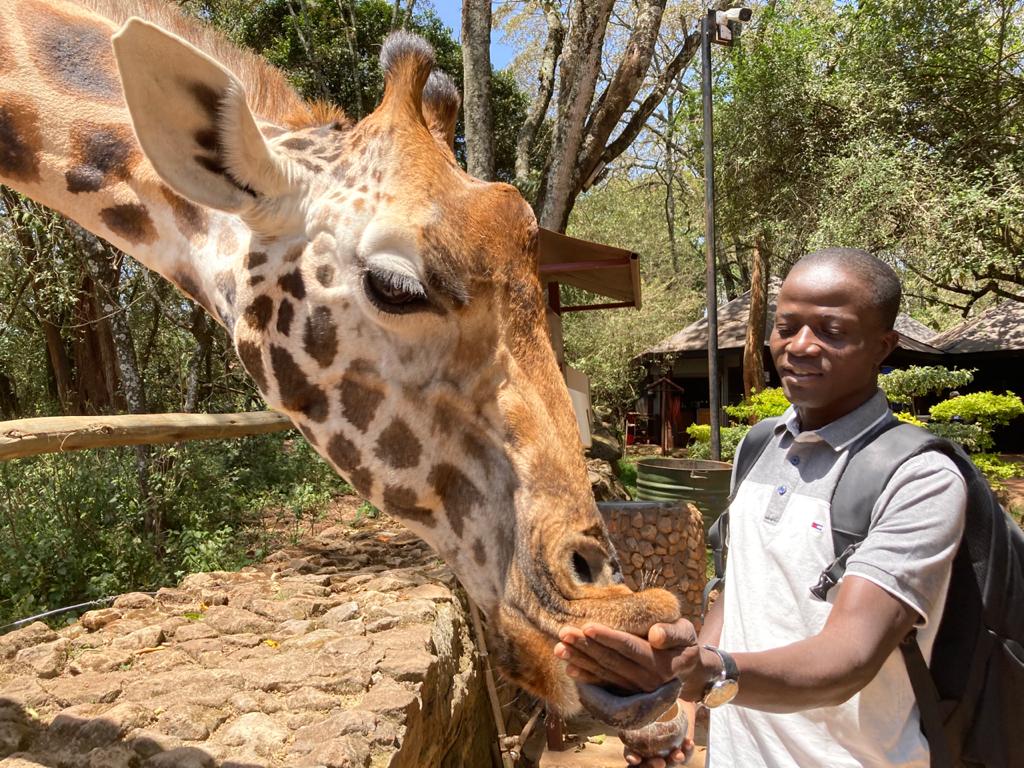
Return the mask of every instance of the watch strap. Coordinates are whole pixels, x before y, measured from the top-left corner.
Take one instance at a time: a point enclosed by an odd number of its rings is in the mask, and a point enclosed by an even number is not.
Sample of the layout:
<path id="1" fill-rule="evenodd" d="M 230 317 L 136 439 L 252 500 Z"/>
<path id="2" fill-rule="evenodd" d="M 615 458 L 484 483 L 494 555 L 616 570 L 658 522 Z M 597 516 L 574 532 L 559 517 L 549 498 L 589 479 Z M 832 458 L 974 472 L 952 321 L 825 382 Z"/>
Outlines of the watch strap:
<path id="1" fill-rule="evenodd" d="M 717 654 L 721 660 L 723 665 L 723 671 L 721 677 L 723 679 L 738 681 L 739 677 L 739 671 L 736 663 L 731 654 L 711 645 L 703 645 L 704 648 Z"/>

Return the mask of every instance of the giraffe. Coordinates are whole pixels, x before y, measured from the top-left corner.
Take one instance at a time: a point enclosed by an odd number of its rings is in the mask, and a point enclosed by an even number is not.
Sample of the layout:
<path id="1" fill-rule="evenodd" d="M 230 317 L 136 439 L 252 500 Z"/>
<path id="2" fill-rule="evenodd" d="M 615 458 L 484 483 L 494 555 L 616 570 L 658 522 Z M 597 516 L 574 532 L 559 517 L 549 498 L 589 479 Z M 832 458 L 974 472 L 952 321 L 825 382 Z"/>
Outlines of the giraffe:
<path id="1" fill-rule="evenodd" d="M 425 41 L 405 32 L 392 33 L 380 52 L 386 87 L 378 109 L 355 125 L 336 110 L 302 101 L 272 67 L 154 0 L 6 0 L 0 8 L 0 182 L 68 216 L 170 281 L 227 329 L 242 364 L 269 405 L 286 414 L 317 451 L 368 500 L 402 521 L 441 555 L 486 616 L 498 666 L 507 677 L 567 714 L 583 706 L 625 727 L 648 719 L 671 698 L 662 692 L 630 700 L 574 683 L 551 653 L 561 623 L 594 620 L 642 635 L 654 623 L 679 617 L 675 596 L 656 588 L 633 594 L 626 586 L 590 490 L 571 404 L 548 338 L 537 261 L 537 225 L 531 209 L 512 186 L 475 180 L 460 169 L 451 150 L 460 97 L 450 78 L 434 68 L 433 52 Z"/>

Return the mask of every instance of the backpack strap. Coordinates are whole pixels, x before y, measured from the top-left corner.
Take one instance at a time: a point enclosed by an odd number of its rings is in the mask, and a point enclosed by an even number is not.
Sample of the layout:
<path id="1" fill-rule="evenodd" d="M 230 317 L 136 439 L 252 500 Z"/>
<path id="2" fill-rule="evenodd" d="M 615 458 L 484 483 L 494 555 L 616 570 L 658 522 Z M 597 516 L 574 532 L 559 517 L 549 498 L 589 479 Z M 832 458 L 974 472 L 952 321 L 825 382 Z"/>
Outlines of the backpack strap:
<path id="1" fill-rule="evenodd" d="M 824 601 L 828 592 L 842 578 L 849 558 L 867 535 L 874 506 L 895 473 L 906 461 L 929 450 L 935 450 L 956 458 L 957 451 L 949 442 L 936 436 L 925 429 L 893 420 L 880 433 L 876 432 L 866 438 L 868 442 L 852 448 L 855 452 L 851 457 L 837 485 L 832 498 L 831 519 L 835 560 L 822 573 L 818 583 L 810 591 Z M 940 708 L 940 696 L 917 641 L 915 629 L 899 644 L 919 710 L 921 728 L 930 747 L 930 763 L 932 768 L 954 768 L 954 763 Z"/>
<path id="2" fill-rule="evenodd" d="M 851 455 L 834 490 L 831 502 L 831 525 L 835 560 L 821 572 L 818 583 L 811 588 L 812 595 L 824 601 L 829 591 L 838 584 L 845 572 L 847 561 L 867 535 L 874 505 L 881 496 L 895 472 L 909 459 L 928 450 L 949 451 L 949 443 L 923 428 L 900 422 L 892 417 L 849 448 Z"/>
<path id="3" fill-rule="evenodd" d="M 729 518 L 729 508 L 740 486 L 771 440 L 778 418 L 768 418 L 760 421 L 751 427 L 737 448 L 732 478 L 732 485 L 726 508 L 710 528 L 708 535 L 708 544 L 712 551 L 715 571 L 715 577 L 708 581 L 703 592 L 701 616 L 706 613 L 708 600 L 712 591 L 719 588 L 724 581 L 725 567 L 725 543 L 728 537 Z"/>
<path id="4" fill-rule="evenodd" d="M 944 726 L 944 719 L 940 710 L 941 699 L 933 677 L 924 658 L 916 637 L 915 629 L 899 644 L 918 707 L 921 727 L 929 746 L 931 768 L 955 768 L 950 745 Z"/>

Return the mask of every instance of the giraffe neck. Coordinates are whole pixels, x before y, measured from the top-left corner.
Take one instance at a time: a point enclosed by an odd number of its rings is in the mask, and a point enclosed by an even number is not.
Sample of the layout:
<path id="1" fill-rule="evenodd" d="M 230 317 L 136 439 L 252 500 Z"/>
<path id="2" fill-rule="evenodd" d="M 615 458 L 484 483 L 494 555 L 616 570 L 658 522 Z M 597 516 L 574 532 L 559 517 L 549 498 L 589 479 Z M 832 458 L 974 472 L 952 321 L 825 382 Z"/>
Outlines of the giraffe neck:
<path id="1" fill-rule="evenodd" d="M 0 6 L 0 182 L 64 214 L 160 274 L 206 306 L 223 324 L 230 318 L 230 286 L 224 276 L 249 248 L 251 233 L 237 217 L 197 206 L 176 194 L 158 179 L 142 152 L 133 131 L 110 46 L 114 23 L 71 3 L 19 0 Z"/>

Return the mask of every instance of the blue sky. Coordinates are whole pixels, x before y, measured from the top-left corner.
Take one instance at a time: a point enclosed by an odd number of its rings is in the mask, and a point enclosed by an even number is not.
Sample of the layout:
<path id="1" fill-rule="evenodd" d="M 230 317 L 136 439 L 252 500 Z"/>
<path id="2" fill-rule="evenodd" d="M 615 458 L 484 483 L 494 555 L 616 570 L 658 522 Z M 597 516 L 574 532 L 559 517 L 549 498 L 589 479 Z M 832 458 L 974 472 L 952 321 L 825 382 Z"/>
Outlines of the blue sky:
<path id="1" fill-rule="evenodd" d="M 462 3 L 458 0 L 433 0 L 433 5 L 438 15 L 447 26 L 452 30 L 454 37 L 458 40 L 461 35 L 461 13 Z M 500 35 L 492 32 L 491 55 L 491 65 L 496 69 L 502 69 L 506 67 L 515 55 L 515 51 L 511 47 L 497 42 Z"/>

